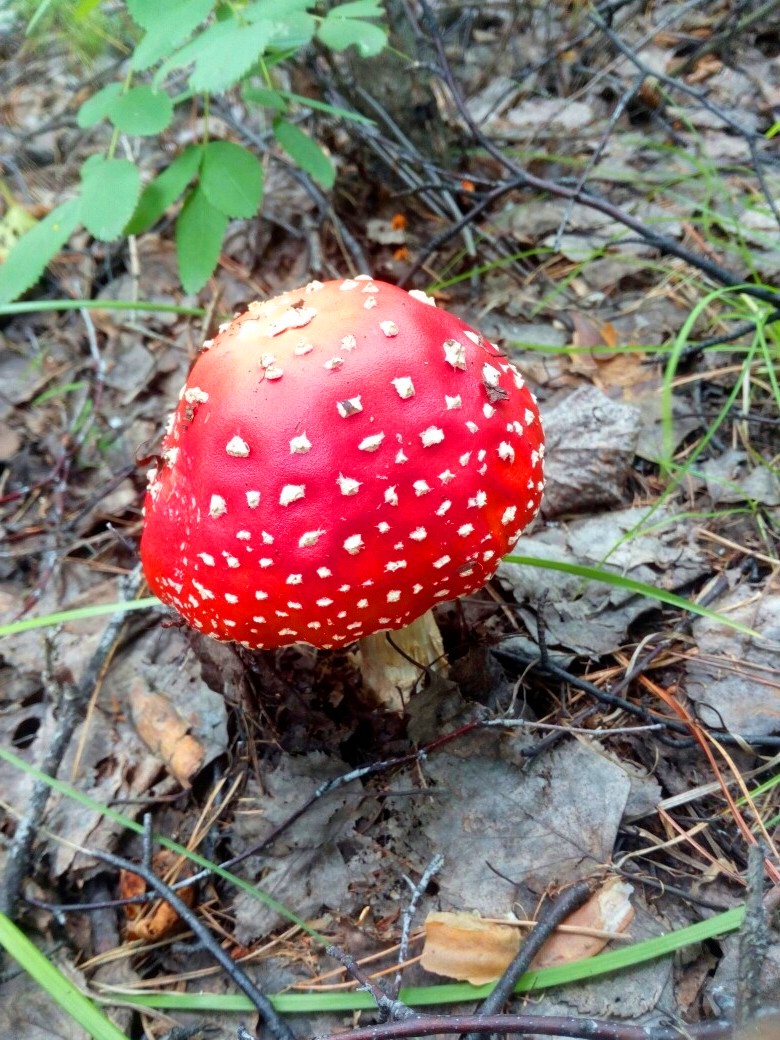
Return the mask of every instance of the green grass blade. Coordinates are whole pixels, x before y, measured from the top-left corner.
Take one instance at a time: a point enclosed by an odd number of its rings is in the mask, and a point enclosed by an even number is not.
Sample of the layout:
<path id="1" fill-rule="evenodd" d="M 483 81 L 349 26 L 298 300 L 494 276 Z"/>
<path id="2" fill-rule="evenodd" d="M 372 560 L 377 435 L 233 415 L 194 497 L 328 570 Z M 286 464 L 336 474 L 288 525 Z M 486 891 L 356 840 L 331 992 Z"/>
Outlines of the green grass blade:
<path id="1" fill-rule="evenodd" d="M 61 611 L 38 617 L 26 618 L 0 625 L 0 638 L 36 629 L 67 623 L 71 621 L 118 613 L 143 609 L 163 605 L 156 597 L 146 597 L 140 599 L 93 605 Z"/>
<path id="2" fill-rule="evenodd" d="M 516 993 L 544 989 L 598 977 L 666 956 L 682 948 L 738 929 L 744 917 L 744 906 L 738 906 L 706 920 L 670 933 L 574 962 L 528 972 L 516 984 Z M 370 1009 L 376 1006 L 370 994 L 361 991 L 343 992 L 331 993 L 284 993 L 271 995 L 269 999 L 280 1013 L 338 1012 Z M 242 995 L 163 993 L 139 993 L 122 991 L 122 999 L 146 1007 L 161 1009 L 238 1011 L 251 1011 L 251 1003 Z M 446 983 L 439 985 L 401 989 L 400 999 L 410 1006 L 430 1006 L 483 1000 L 495 985 L 473 986 L 467 983 Z"/>
<path id="3" fill-rule="evenodd" d="M 0 943 L 8 953 L 69 1016 L 89 1033 L 93 1040 L 127 1040 L 126 1035 L 47 958 L 8 917 L 0 912 Z"/>
<path id="4" fill-rule="evenodd" d="M 633 579 L 600 568 L 515 554 L 511 554 L 504 557 L 505 562 L 551 570 L 574 575 L 584 579 L 598 581 L 678 608 L 721 623 L 755 639 L 763 639 L 761 634 L 730 618 L 686 598 Z"/>
<path id="5" fill-rule="evenodd" d="M 95 310 L 140 311 L 178 314 L 191 317 L 206 317 L 208 312 L 204 309 L 147 301 L 68 299 L 28 301 L 6 304 L 0 307 L 0 316 L 8 316 L 48 311 Z"/>

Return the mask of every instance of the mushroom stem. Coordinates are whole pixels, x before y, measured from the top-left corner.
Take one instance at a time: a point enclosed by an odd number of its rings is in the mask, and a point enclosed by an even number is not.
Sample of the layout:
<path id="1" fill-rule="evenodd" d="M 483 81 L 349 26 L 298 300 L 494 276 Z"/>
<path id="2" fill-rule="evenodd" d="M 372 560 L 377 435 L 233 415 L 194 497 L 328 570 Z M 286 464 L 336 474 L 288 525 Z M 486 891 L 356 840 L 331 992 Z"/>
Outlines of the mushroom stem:
<path id="1" fill-rule="evenodd" d="M 439 672 L 446 670 L 442 637 L 431 609 L 403 628 L 390 632 L 382 631 L 365 636 L 359 642 L 361 673 L 364 685 L 377 707 L 387 711 L 402 712 L 424 673 L 429 669 Z"/>

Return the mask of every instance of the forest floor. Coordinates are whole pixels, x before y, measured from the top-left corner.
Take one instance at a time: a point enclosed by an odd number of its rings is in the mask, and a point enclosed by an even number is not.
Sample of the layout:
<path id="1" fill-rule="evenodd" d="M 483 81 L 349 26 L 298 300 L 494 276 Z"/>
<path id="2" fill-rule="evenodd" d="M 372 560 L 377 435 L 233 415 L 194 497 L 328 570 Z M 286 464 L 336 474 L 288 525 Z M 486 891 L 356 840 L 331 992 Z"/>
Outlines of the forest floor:
<path id="1" fill-rule="evenodd" d="M 372 128 L 312 113 L 307 124 L 337 162 L 337 183 L 327 199 L 276 153 L 237 97 L 213 107 L 208 132 L 261 150 L 267 187 L 260 217 L 231 222 L 216 273 L 196 297 L 181 291 L 169 218 L 139 238 L 105 245 L 78 231 L 27 299 L 40 305 L 0 317 L 0 770 L 5 905 L 44 952 L 132 1037 L 233 1039 L 239 1026 L 263 1031 L 251 1000 L 213 959 L 215 945 L 263 994 L 279 994 L 296 1039 L 374 1022 L 371 998 L 323 948 L 323 937 L 417 1004 L 445 998 L 441 981 L 497 979 L 546 901 L 585 879 L 594 894 L 577 919 L 588 934 L 559 933 L 534 961 L 540 987 L 508 1005 L 514 1013 L 612 1020 L 619 1030 L 633 1024 L 689 1027 L 780 1002 L 780 932 L 770 926 L 780 891 L 780 212 L 780 27 L 777 3 L 607 3 L 589 10 L 557 1 L 549 4 L 436 5 L 437 27 L 405 10 L 396 51 L 326 67 L 312 60 L 290 71 L 295 89 L 370 116 Z M 115 614 L 111 606 L 145 594 L 137 567 L 146 468 L 191 362 L 218 323 L 255 298 L 359 271 L 432 294 L 513 357 L 539 399 L 549 449 L 543 511 L 485 591 L 436 608 L 448 660 L 447 675 L 423 672 L 402 713 L 378 709 L 362 687 L 357 649 L 323 652 L 302 645 L 248 655 L 176 625 L 163 606 Z M 33 215 L 43 216 L 78 182 L 78 166 L 98 145 L 98 131 L 77 127 L 76 100 L 118 57 L 107 54 L 87 76 L 58 42 L 4 57 L 3 183 Z M 88 1035 L 26 975 L 9 969 L 0 982 L 0 1035 L 17 1040 Z M 189 919 L 156 901 L 122 903 L 147 888 L 126 866 L 141 864 L 171 885 L 199 870 L 172 843 L 222 867 L 181 888 Z M 602 948 L 625 951 L 670 934 L 684 937 L 666 953 L 592 978 L 554 974 Z M 165 137 L 131 145 L 148 172 L 203 130 L 194 106 Z M 42 806 L 34 765 L 64 781 Z M 456 988 L 459 1012 L 478 1009 L 480 991 Z M 20 819 L 34 828 L 33 848 L 19 851 Z M 77 607 L 85 616 L 56 623 L 56 613 Z M 22 632 L 16 621 L 50 619 Z M 737 932 L 746 898 L 754 910 Z"/>

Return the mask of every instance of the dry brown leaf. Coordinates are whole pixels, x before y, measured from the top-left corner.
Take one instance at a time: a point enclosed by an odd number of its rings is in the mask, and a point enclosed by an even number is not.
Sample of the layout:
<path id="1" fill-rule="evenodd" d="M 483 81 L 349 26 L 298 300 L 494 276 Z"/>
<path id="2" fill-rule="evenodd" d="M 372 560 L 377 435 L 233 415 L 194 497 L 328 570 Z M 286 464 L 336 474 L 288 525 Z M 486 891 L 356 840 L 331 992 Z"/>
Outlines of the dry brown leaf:
<path id="1" fill-rule="evenodd" d="M 179 927 L 180 917 L 165 900 L 158 900 L 151 904 L 130 905 L 124 909 L 128 919 L 125 936 L 128 941 L 141 940 L 148 942 L 156 942 Z M 120 874 L 120 894 L 124 898 L 140 895 L 146 892 L 146 882 L 132 871 L 122 870 Z M 162 850 L 153 857 L 152 866 L 156 875 L 162 878 L 173 868 L 183 867 L 179 856 L 168 850 Z M 193 906 L 195 894 L 193 886 L 179 889 L 178 895 L 187 906 Z"/>
<path id="2" fill-rule="evenodd" d="M 124 899 L 137 898 L 145 893 L 146 887 L 144 880 L 138 874 L 122 869 L 119 875 L 119 898 Z M 133 921 L 140 916 L 143 911 L 143 904 L 129 904 L 124 907 L 125 916 L 129 921 Z"/>
<path id="3" fill-rule="evenodd" d="M 613 933 L 623 933 L 633 918 L 634 912 L 630 902 L 630 896 L 633 890 L 632 886 L 615 877 L 609 881 L 582 906 L 564 921 L 567 926 Z M 533 967 L 538 968 L 567 963 L 596 955 L 610 940 L 603 936 L 559 932 L 549 938 L 534 959 Z"/>
<path id="4" fill-rule="evenodd" d="M 430 912 L 425 920 L 425 942 L 421 959 L 422 968 L 433 973 L 479 985 L 499 978 L 520 948 L 521 935 L 517 928 L 486 921 L 471 913 L 459 912 Z"/>
<path id="5" fill-rule="evenodd" d="M 721 60 L 715 54 L 706 54 L 697 61 L 693 69 L 686 77 L 687 82 L 694 85 L 704 82 L 721 71 L 723 67 Z"/>
<path id="6" fill-rule="evenodd" d="M 522 937 L 518 928 L 483 919 L 473 913 L 457 912 L 431 912 L 425 920 L 425 941 L 421 959 L 422 968 L 433 973 L 479 985 L 495 980 L 501 976 L 519 950 Z M 634 915 L 629 899 L 633 887 L 616 878 L 610 880 L 579 909 L 564 921 L 567 931 L 558 931 L 543 945 L 532 965 L 537 968 L 566 963 L 595 955 L 609 942 L 609 935 L 576 934 L 569 930 L 575 928 L 590 932 L 618 934 L 624 932 Z"/>
<path id="7" fill-rule="evenodd" d="M 600 327 L 600 334 L 604 344 L 611 348 L 615 348 L 619 342 L 619 334 L 611 322 L 603 322 Z"/>
<path id="8" fill-rule="evenodd" d="M 205 757 L 205 749 L 189 732 L 189 724 L 164 695 L 150 691 L 140 678 L 130 690 L 129 701 L 132 720 L 139 737 L 150 750 L 161 759 L 170 773 L 185 787 L 190 786 L 190 780 L 202 765 Z"/>
<path id="9" fill-rule="evenodd" d="M 593 378 L 593 383 L 606 392 L 611 388 L 618 387 L 626 389 L 638 387 L 655 386 L 659 382 L 656 374 L 643 363 L 642 354 L 625 352 L 609 357 L 601 357 L 597 372 Z"/>
<path id="10" fill-rule="evenodd" d="M 159 941 L 177 928 L 180 920 L 178 915 L 167 902 L 159 901 L 154 904 L 151 912 L 147 915 L 132 922 L 129 922 L 126 931 L 127 941 L 140 940 L 151 943 Z"/>

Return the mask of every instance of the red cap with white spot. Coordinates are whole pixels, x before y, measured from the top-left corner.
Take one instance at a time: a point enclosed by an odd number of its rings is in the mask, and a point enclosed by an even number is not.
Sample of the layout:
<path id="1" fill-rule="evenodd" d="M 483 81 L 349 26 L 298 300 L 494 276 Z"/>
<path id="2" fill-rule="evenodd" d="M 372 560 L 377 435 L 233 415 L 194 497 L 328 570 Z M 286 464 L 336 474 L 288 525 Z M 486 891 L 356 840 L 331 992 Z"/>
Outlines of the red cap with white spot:
<path id="1" fill-rule="evenodd" d="M 496 347 L 425 295 L 363 277 L 316 283 L 251 307 L 225 327 L 195 362 L 165 437 L 158 465 L 150 472 L 140 556 L 151 590 L 198 629 L 216 638 L 268 649 L 299 641 L 330 649 L 379 630 L 401 628 L 435 604 L 481 588 L 538 510 L 543 490 L 543 435 L 536 403 L 516 368 Z"/>

